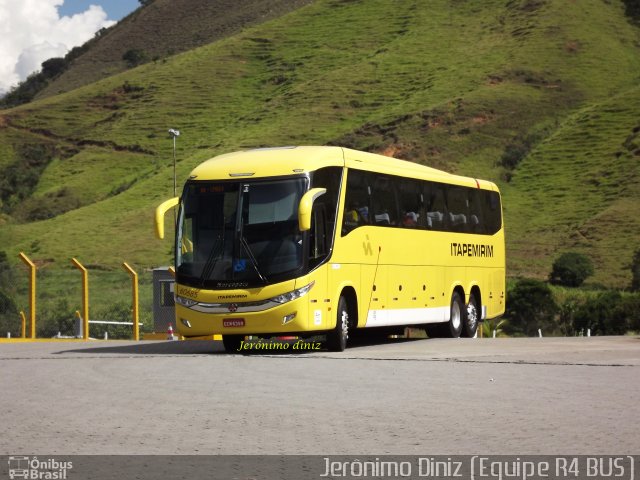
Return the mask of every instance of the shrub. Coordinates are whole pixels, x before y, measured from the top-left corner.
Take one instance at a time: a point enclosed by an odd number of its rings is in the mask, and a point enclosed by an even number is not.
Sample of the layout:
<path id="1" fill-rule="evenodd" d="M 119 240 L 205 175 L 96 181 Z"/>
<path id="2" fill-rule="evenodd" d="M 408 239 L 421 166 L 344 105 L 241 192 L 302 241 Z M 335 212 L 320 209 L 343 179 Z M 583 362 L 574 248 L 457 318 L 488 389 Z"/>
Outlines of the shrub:
<path id="1" fill-rule="evenodd" d="M 508 144 L 507 144 L 498 164 L 503 167 L 508 171 L 513 171 L 519 164 L 533 149 L 542 139 L 545 132 L 541 132 L 533 133 L 516 137 Z"/>
<path id="2" fill-rule="evenodd" d="M 7 332 L 12 332 L 12 334 L 16 334 L 19 329 L 20 321 L 17 307 L 13 298 L 6 292 L 0 289 L 0 335 L 5 336 Z"/>
<path id="3" fill-rule="evenodd" d="M 631 288 L 630 286 L 631 291 L 636 292 L 640 291 L 640 248 L 635 251 L 632 261 L 631 266 L 630 265 L 632 275 Z"/>
<path id="4" fill-rule="evenodd" d="M 134 67 L 142 63 L 146 60 L 146 55 L 144 51 L 139 49 L 130 49 L 123 54 L 122 59 L 126 62 L 129 67 Z"/>
<path id="5" fill-rule="evenodd" d="M 13 206 L 20 203 L 24 199 L 29 196 L 36 186 L 39 180 L 41 173 L 57 153 L 55 145 L 43 143 L 33 143 L 35 144 L 22 145 L 18 148 L 17 155 L 18 160 L 8 165 L 4 170 L 3 174 L 0 178 L 0 198 L 5 212 L 10 213 Z"/>
<path id="6" fill-rule="evenodd" d="M 505 314 L 509 321 L 504 328 L 507 333 L 531 336 L 536 335 L 538 328 L 553 334 L 556 330 L 554 316 L 558 309 L 549 286 L 544 282 L 533 279 L 520 279 L 508 293 Z"/>
<path id="7" fill-rule="evenodd" d="M 25 221 L 36 221 L 49 219 L 75 209 L 79 208 L 82 204 L 79 198 L 66 186 L 56 192 L 46 194 L 43 196 L 26 198 L 15 210 L 16 216 Z"/>
<path id="8" fill-rule="evenodd" d="M 633 294 L 622 298 L 621 309 L 622 314 L 624 315 L 627 321 L 629 329 L 637 333 L 640 333 L 640 294 Z"/>
<path id="9" fill-rule="evenodd" d="M 72 308 L 69 303 L 67 298 L 59 298 L 54 306 L 50 306 L 44 311 L 38 315 L 37 334 L 38 337 L 49 338 L 61 333 L 63 335 L 73 336 L 75 332 L 76 319 Z"/>
<path id="10" fill-rule="evenodd" d="M 586 333 L 587 329 L 590 329 L 592 335 L 621 335 L 626 333 L 630 327 L 629 316 L 630 312 L 626 312 L 624 306 L 621 294 L 616 291 L 608 291 L 599 294 L 589 299 L 581 306 L 576 310 L 574 323 L 576 331 Z"/>
<path id="11" fill-rule="evenodd" d="M 117 302 L 95 312 L 91 317 L 96 319 L 109 321 L 122 322 L 131 322 L 132 318 L 131 305 L 126 302 Z M 90 327 L 90 336 L 93 338 L 103 338 L 106 331 L 110 339 L 129 339 L 132 335 L 132 326 L 126 325 L 116 325 L 92 324 Z"/>
<path id="12" fill-rule="evenodd" d="M 591 260 L 586 255 L 575 252 L 566 252 L 559 257 L 553 264 L 552 271 L 550 275 L 550 280 L 552 283 L 571 287 L 577 287 L 581 285 L 585 279 L 593 274 L 594 270 Z"/>
<path id="13" fill-rule="evenodd" d="M 625 5 L 625 13 L 633 23 L 640 24 L 640 0 L 622 0 Z"/>

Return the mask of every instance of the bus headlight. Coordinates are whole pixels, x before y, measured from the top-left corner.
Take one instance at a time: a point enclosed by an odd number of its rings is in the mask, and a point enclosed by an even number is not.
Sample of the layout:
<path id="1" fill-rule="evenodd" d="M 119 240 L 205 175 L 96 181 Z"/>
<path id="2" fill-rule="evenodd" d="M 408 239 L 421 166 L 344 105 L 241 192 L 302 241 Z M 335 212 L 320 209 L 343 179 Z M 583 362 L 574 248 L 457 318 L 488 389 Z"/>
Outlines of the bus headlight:
<path id="1" fill-rule="evenodd" d="M 176 296 L 176 303 L 188 308 L 198 303 L 197 301 L 187 298 L 179 296 Z"/>
<path id="2" fill-rule="evenodd" d="M 269 300 L 276 303 L 283 304 L 297 299 L 307 294 L 314 285 L 315 281 L 314 281 L 309 284 L 305 286 L 290 292 L 285 293 L 272 298 Z"/>

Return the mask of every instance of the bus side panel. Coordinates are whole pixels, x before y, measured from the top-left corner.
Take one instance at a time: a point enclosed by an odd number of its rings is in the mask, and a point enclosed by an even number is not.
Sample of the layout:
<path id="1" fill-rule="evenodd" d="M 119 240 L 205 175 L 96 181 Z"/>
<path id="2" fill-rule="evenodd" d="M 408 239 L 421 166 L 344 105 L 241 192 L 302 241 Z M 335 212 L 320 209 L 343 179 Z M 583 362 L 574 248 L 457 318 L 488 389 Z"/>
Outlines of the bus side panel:
<path id="1" fill-rule="evenodd" d="M 305 282 L 300 282 L 300 286 L 302 286 L 310 281 L 314 281 L 314 285 L 309 292 L 308 325 L 308 330 L 323 330 L 331 328 L 331 312 L 329 311 L 331 294 L 328 287 L 328 264 L 324 264 L 316 269 Z"/>
<path id="2" fill-rule="evenodd" d="M 488 307 L 487 318 L 493 318 L 504 314 L 505 306 L 505 272 L 504 268 L 496 268 L 492 270 L 490 294 L 491 300 L 487 307 Z"/>
<path id="3" fill-rule="evenodd" d="M 370 311 L 379 311 L 383 309 L 386 304 L 386 299 L 385 294 L 387 289 L 386 285 L 386 281 L 388 274 L 386 265 L 362 265 L 361 270 L 361 275 L 359 303 L 358 326 L 360 328 L 365 327 Z"/>
<path id="4" fill-rule="evenodd" d="M 467 266 L 450 266 L 445 269 L 445 277 L 444 282 L 445 288 L 441 297 L 441 306 L 446 306 L 450 305 L 452 293 L 456 286 L 462 286 L 464 290 L 467 280 Z M 465 302 L 467 301 L 469 292 L 465 290 Z"/>
<path id="5" fill-rule="evenodd" d="M 436 307 L 449 306 L 449 299 L 445 299 L 445 293 L 444 281 L 446 268 L 442 266 L 425 266 L 426 281 L 425 302 L 427 307 L 432 308 Z"/>
<path id="6" fill-rule="evenodd" d="M 492 300 L 487 313 L 487 318 L 494 318 L 503 315 L 505 310 L 506 291 L 505 278 L 505 255 L 504 232 L 502 231 L 494 236 L 495 248 L 495 255 L 492 264 L 493 265 L 491 277 L 491 292 Z"/>

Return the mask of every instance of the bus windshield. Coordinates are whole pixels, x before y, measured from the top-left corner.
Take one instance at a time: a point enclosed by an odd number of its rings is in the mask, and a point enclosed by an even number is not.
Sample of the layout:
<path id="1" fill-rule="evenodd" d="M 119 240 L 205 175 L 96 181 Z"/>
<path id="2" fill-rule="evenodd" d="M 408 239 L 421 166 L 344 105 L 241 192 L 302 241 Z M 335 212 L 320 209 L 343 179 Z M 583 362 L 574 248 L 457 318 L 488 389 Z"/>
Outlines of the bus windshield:
<path id="1" fill-rule="evenodd" d="M 298 227 L 298 208 L 299 202 L 307 187 L 307 179 L 302 177 L 283 180 L 228 182 L 191 182 L 186 185 L 182 199 L 176 248 L 176 271 L 179 283 L 199 288 L 222 289 L 252 287 L 296 277 L 303 265 L 302 235 Z"/>

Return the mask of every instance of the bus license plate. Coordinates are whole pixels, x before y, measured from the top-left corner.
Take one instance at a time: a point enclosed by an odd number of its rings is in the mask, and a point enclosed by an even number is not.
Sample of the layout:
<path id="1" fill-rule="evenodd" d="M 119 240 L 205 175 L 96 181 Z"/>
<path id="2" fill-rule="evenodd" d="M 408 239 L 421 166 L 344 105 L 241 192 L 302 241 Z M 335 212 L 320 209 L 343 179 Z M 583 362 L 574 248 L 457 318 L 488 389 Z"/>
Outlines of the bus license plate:
<path id="1" fill-rule="evenodd" d="M 223 327 L 244 327 L 245 325 L 245 320 L 242 318 L 235 318 L 233 319 L 223 319 Z"/>

